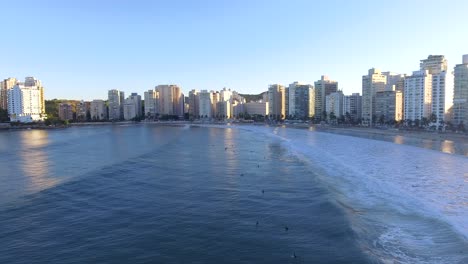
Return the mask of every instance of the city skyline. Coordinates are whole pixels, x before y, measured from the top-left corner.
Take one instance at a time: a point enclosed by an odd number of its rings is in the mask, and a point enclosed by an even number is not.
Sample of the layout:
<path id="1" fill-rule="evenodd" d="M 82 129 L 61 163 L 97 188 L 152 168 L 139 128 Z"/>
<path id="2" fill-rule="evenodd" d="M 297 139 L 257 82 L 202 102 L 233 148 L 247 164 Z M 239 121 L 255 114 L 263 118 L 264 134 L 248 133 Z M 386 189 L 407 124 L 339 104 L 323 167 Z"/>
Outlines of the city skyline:
<path id="1" fill-rule="evenodd" d="M 15 30 L 7 33 L 21 32 L 24 39 L 34 39 L 33 42 L 21 40 L 3 42 L 3 48 L 8 51 L 4 56 L 5 62 L 0 67 L 2 79 L 13 77 L 21 79 L 27 76 L 38 76 L 47 84 L 46 99 L 58 98 L 91 100 L 96 98 L 105 99 L 107 90 L 117 89 L 129 94 L 136 91 L 140 94 L 160 84 L 178 84 L 186 96 L 190 90 L 217 90 L 227 87 L 242 93 L 257 94 L 267 90 L 269 84 L 278 83 L 284 85 L 297 81 L 311 85 L 324 74 L 340 83 L 340 88 L 346 94 L 361 92 L 361 77 L 371 68 L 405 74 L 410 74 L 419 68 L 418 61 L 430 55 L 445 55 L 450 70 L 460 62 L 461 55 L 466 54 L 467 38 L 456 32 L 464 32 L 463 13 L 468 7 L 466 1 L 451 1 L 442 5 L 434 1 L 394 1 L 373 6 L 364 1 L 349 3 L 342 1 L 327 3 L 310 3 L 306 1 L 295 1 L 291 3 L 252 1 L 225 2 L 209 1 L 193 3 L 186 1 L 156 3 L 143 1 L 133 4 L 123 1 L 115 3 L 103 1 L 96 3 L 89 1 L 70 3 L 50 0 L 47 5 L 38 2 L 18 1 L 4 4 L 5 15 L 0 18 L 2 24 L 15 23 Z M 418 26 L 428 13 L 437 13 L 439 23 L 431 22 L 425 27 Z M 18 12 L 22 14 L 22 20 L 15 19 Z M 441 32 L 436 38 L 433 32 Z"/>

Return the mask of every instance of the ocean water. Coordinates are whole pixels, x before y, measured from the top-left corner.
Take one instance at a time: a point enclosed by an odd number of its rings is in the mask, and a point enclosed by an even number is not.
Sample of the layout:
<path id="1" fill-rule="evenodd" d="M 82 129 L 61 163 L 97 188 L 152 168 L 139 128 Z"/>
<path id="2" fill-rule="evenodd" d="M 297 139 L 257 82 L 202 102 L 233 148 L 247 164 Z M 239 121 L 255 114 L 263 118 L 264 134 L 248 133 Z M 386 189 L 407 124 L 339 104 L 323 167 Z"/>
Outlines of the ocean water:
<path id="1" fill-rule="evenodd" d="M 446 154 L 439 151 L 360 138 L 301 130 L 251 126 L 160 126 L 143 125 L 82 127 L 59 130 L 33 130 L 0 132 L 0 263 L 468 263 L 468 159 L 461 155 Z"/>

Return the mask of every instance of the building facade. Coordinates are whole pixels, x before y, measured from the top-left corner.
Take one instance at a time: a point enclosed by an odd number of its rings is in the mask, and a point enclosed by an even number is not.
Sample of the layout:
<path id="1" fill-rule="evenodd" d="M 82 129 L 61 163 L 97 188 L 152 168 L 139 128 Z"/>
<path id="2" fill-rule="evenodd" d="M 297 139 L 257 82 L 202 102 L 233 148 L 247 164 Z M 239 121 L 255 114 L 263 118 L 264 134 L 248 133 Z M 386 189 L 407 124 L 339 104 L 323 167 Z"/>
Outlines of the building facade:
<path id="1" fill-rule="evenodd" d="M 94 121 L 100 121 L 107 120 L 107 109 L 106 105 L 104 101 L 99 99 L 94 99 L 96 100 L 91 101 L 90 106 L 90 119 Z"/>
<path id="2" fill-rule="evenodd" d="M 455 125 L 463 124 L 466 126 L 468 123 L 468 54 L 463 56 L 462 64 L 456 65 L 454 69 L 454 83 L 453 106 L 453 121 Z"/>
<path id="3" fill-rule="evenodd" d="M 18 82 L 19 81 L 15 78 L 9 78 L 0 82 L 0 108 L 8 110 L 8 91 L 14 87 Z"/>
<path id="4" fill-rule="evenodd" d="M 325 75 L 321 76 L 321 80 L 314 82 L 315 94 L 314 105 L 315 103 L 315 113 L 316 119 L 321 119 L 324 111 L 325 113 L 326 111 L 326 96 L 330 94 L 338 91 L 338 82 L 329 79 L 329 77 Z"/>
<path id="5" fill-rule="evenodd" d="M 373 68 L 369 70 L 367 75 L 362 76 L 362 124 L 364 125 L 371 126 L 375 120 L 372 120 L 376 117 L 375 100 L 376 92 L 385 91 L 387 82 L 387 77 L 378 69 Z"/>
<path id="6" fill-rule="evenodd" d="M 59 119 L 64 120 L 73 120 L 73 105 L 69 103 L 61 103 L 60 102 L 58 111 L 59 109 L 58 116 L 59 114 Z"/>
<path id="7" fill-rule="evenodd" d="M 382 91 L 376 93 L 376 118 L 377 118 L 376 122 L 383 123 L 391 123 L 395 121 L 401 121 L 403 118 L 403 91 Z"/>
<path id="8" fill-rule="evenodd" d="M 344 99 L 344 104 L 343 111 L 345 115 L 348 113 L 352 120 L 357 121 L 361 119 L 362 103 L 362 98 L 359 93 L 354 93 L 351 95 L 345 96 Z"/>
<path id="9" fill-rule="evenodd" d="M 194 119 L 195 119 L 199 118 L 200 112 L 199 103 L 200 99 L 199 98 L 199 91 L 194 89 L 189 92 L 188 100 L 189 108 L 189 118 Z"/>
<path id="10" fill-rule="evenodd" d="M 269 113 L 270 119 L 284 119 L 286 116 L 286 105 L 285 101 L 286 99 L 284 86 L 278 84 L 274 84 L 269 86 L 268 91 L 268 99 Z"/>
<path id="11" fill-rule="evenodd" d="M 244 104 L 244 111 L 250 115 L 257 115 L 268 116 L 269 114 L 268 106 L 268 102 L 250 102 Z"/>
<path id="12" fill-rule="evenodd" d="M 183 116 L 184 112 L 184 98 L 180 88 L 176 85 L 159 85 L 155 88 L 158 93 L 159 97 L 158 105 L 159 109 L 159 115 L 168 115 Z"/>
<path id="13" fill-rule="evenodd" d="M 17 84 L 11 88 L 7 90 L 8 108 L 9 117 L 11 122 L 20 122 L 27 123 L 39 121 L 43 121 L 45 118 L 45 103 L 43 94 L 43 90 L 42 86 L 27 86 L 23 84 Z"/>
<path id="14" fill-rule="evenodd" d="M 152 118 L 156 117 L 159 113 L 158 114 L 159 105 L 158 107 L 159 96 L 158 92 L 155 90 L 149 90 L 145 92 L 144 93 L 144 113 L 147 119 L 148 118 Z"/>
<path id="15" fill-rule="evenodd" d="M 114 89 L 108 91 L 108 100 L 109 116 L 109 120 L 119 120 L 123 119 L 122 112 L 123 114 L 123 101 L 124 93 L 125 92 Z"/>
<path id="16" fill-rule="evenodd" d="M 213 116 L 213 106 L 212 108 L 213 100 L 213 93 L 206 90 L 202 90 L 198 93 L 199 103 L 199 118 L 212 118 Z"/>
<path id="17" fill-rule="evenodd" d="M 448 72 L 448 68 L 447 61 L 443 55 L 430 55 L 427 59 L 421 60 L 420 66 L 420 70 L 427 70 L 432 76 L 432 88 L 431 111 L 432 115 L 436 118 L 436 125 L 441 125 L 445 118 L 445 114 L 452 105 L 453 99 L 453 76 L 451 72 Z"/>
<path id="18" fill-rule="evenodd" d="M 404 101 L 404 120 L 414 121 L 418 120 L 420 121 L 424 118 L 430 118 L 432 106 L 432 76 L 426 69 L 421 71 L 415 71 L 412 75 L 405 78 Z"/>
<path id="19" fill-rule="evenodd" d="M 342 92 L 343 91 L 337 91 L 326 96 L 326 108 L 327 118 L 330 120 L 333 115 L 337 118 L 344 115 L 343 109 L 344 103 L 344 96 Z"/>
<path id="20" fill-rule="evenodd" d="M 312 85 L 305 84 L 301 84 L 296 81 L 288 86 L 288 92 L 289 96 L 288 97 L 289 101 L 288 108 L 289 106 L 288 114 L 290 118 L 308 119 L 313 117 L 315 114 L 315 91 Z"/>
<path id="21" fill-rule="evenodd" d="M 132 93 L 126 100 L 125 98 L 124 107 L 124 119 L 127 120 L 131 120 L 137 118 L 141 118 L 142 116 L 142 111 L 141 96 L 136 93 Z"/>

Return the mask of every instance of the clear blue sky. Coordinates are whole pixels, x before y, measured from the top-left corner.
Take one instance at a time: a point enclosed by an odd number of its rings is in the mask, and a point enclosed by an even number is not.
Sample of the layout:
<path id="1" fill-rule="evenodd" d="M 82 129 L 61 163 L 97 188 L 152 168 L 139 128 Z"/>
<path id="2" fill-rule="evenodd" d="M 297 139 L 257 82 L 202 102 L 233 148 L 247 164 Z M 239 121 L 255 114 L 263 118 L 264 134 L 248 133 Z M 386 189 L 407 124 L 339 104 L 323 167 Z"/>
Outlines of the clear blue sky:
<path id="1" fill-rule="evenodd" d="M 268 84 L 279 83 L 286 85 L 294 81 L 312 83 L 325 73 L 337 81 L 346 94 L 361 91 L 361 78 L 372 66 L 404 74 L 418 69 L 420 60 L 431 54 L 445 54 L 451 67 L 461 62 L 462 54 L 468 54 L 468 0 L 445 1 L 427 0 L 383 1 L 333 0 L 321 1 L 303 0 L 266 1 L 244 0 L 208 0 L 126 1 L 112 0 L 6 1 L 1 2 L 0 26 L 2 30 L 0 78 L 34 76 L 41 79 L 46 89 L 46 98 L 89 99 L 107 97 L 107 90 L 112 89 L 142 93 L 158 84 L 174 83 L 180 85 L 185 93 L 192 89 L 217 90 L 228 87 L 243 93 L 259 93 L 267 89 Z"/>

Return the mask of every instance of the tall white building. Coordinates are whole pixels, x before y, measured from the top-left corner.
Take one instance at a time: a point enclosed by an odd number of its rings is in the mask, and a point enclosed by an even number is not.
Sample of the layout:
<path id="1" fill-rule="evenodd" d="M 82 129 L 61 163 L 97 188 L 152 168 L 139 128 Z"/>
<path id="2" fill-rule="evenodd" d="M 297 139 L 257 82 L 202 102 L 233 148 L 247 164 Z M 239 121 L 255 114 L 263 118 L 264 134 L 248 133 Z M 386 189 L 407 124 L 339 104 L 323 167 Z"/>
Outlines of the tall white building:
<path id="1" fill-rule="evenodd" d="M 138 118 L 142 117 L 142 113 L 141 96 L 136 93 L 132 93 L 126 100 L 125 98 L 124 109 L 124 119 L 127 120 L 131 120 L 135 118 Z"/>
<path id="2" fill-rule="evenodd" d="M 39 86 L 34 85 L 34 83 L 28 82 L 28 86 L 26 86 L 26 81 L 25 84 L 17 84 L 10 89 L 7 90 L 8 110 L 9 115 L 11 122 L 22 122 L 26 123 L 38 121 L 43 121 L 45 118 L 45 104 L 43 92 L 43 89 L 39 82 L 37 83 Z"/>
<path id="3" fill-rule="evenodd" d="M 315 93 L 315 115 L 317 119 L 321 119 L 324 111 L 326 112 L 326 96 L 334 92 L 338 92 L 338 82 L 329 79 L 329 77 L 325 75 L 324 75 L 320 77 L 322 79 L 315 82 L 314 81 Z"/>
<path id="4" fill-rule="evenodd" d="M 344 102 L 344 96 L 341 90 L 330 94 L 326 96 L 326 111 L 328 119 L 330 119 L 330 116 L 332 112 L 334 114 L 336 118 L 338 118 L 343 115 L 344 115 L 343 108 Z"/>
<path id="5" fill-rule="evenodd" d="M 455 65 L 454 72 L 454 83 L 453 106 L 453 120 L 454 124 L 458 125 L 462 123 L 467 127 L 468 121 L 468 53 L 467 55 L 463 55 L 463 59 L 462 64 Z"/>
<path id="6" fill-rule="evenodd" d="M 368 75 L 362 76 L 362 124 L 371 126 L 375 120 L 372 120 L 376 117 L 375 100 L 376 93 L 381 91 L 385 91 L 387 82 L 387 76 L 383 74 L 379 69 L 372 68 L 368 71 Z"/>
<path id="7" fill-rule="evenodd" d="M 199 103 L 199 117 L 202 118 L 212 118 L 213 116 L 213 109 L 212 105 L 213 103 L 213 93 L 206 90 L 202 90 L 198 93 Z"/>
<path id="8" fill-rule="evenodd" d="M 107 118 L 107 108 L 104 101 L 99 99 L 94 99 L 96 100 L 91 101 L 90 106 L 90 112 L 91 120 L 98 121 L 106 120 Z"/>
<path id="9" fill-rule="evenodd" d="M 144 112 L 146 117 L 148 118 L 155 117 L 158 113 L 159 115 L 158 111 L 159 107 L 158 108 L 159 95 L 157 91 L 155 90 L 149 90 L 145 92 L 144 93 Z"/>
<path id="10" fill-rule="evenodd" d="M 123 99 L 124 93 L 125 92 L 114 89 L 108 91 L 108 100 L 109 116 L 109 120 L 119 120 L 123 119 L 122 112 L 123 114 Z"/>
<path id="11" fill-rule="evenodd" d="M 288 113 L 290 117 L 304 119 L 313 117 L 315 114 L 315 91 L 313 86 L 308 84 L 302 84 L 295 82 L 288 86 L 288 91 L 289 97 L 288 95 L 289 102 L 288 106 L 289 108 Z"/>
<path id="12" fill-rule="evenodd" d="M 435 116 L 437 120 L 436 124 L 440 124 L 444 119 L 445 114 L 452 105 L 453 97 L 453 74 L 448 71 L 447 61 L 443 55 L 430 55 L 427 59 L 421 60 L 420 66 L 420 70 L 427 70 L 432 76 L 432 94 L 431 111 Z"/>
<path id="13" fill-rule="evenodd" d="M 404 119 L 407 120 L 413 121 L 417 120 L 422 121 L 423 118 L 430 118 L 432 106 L 432 75 L 426 70 L 422 70 L 420 71 L 415 71 L 412 75 L 405 78 L 404 101 Z"/>

